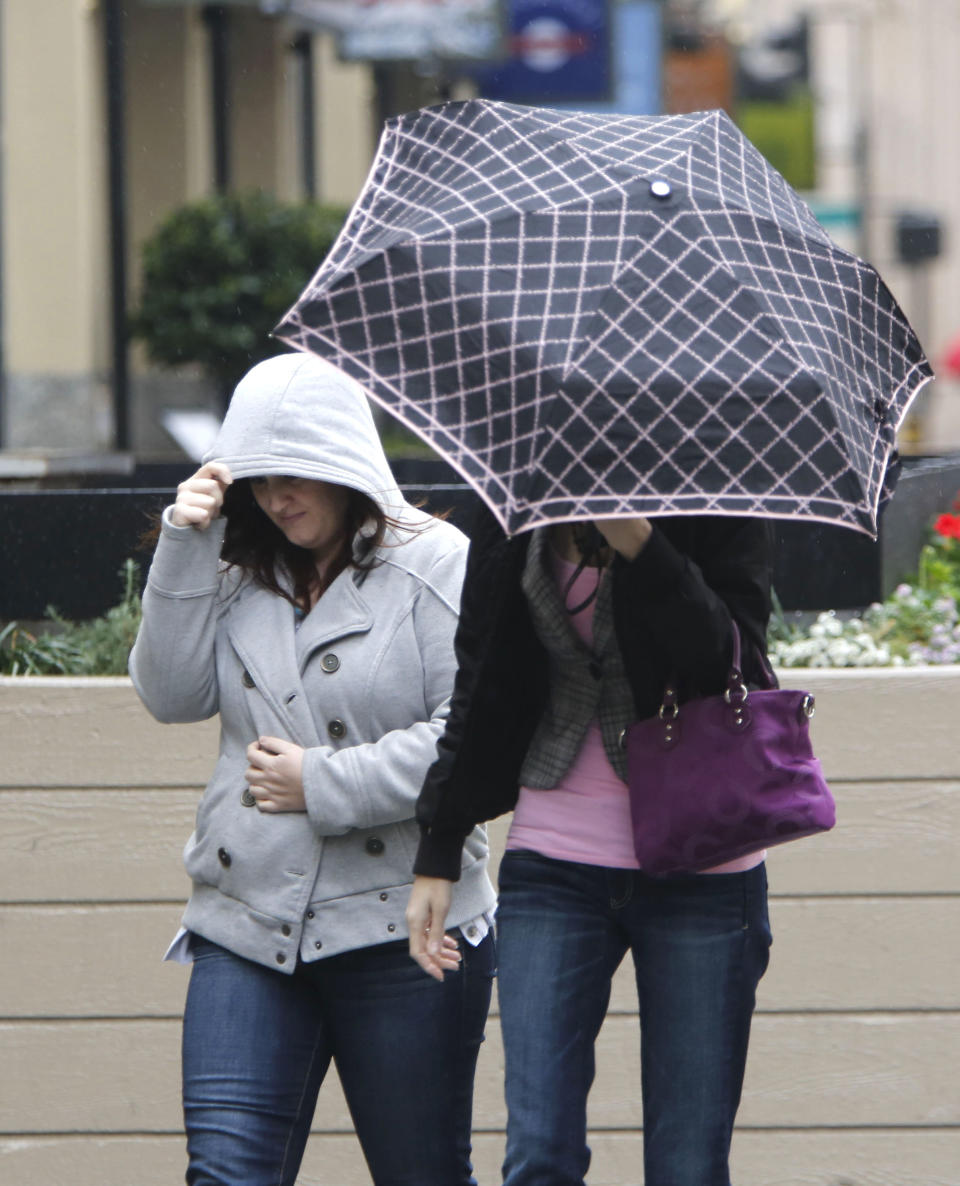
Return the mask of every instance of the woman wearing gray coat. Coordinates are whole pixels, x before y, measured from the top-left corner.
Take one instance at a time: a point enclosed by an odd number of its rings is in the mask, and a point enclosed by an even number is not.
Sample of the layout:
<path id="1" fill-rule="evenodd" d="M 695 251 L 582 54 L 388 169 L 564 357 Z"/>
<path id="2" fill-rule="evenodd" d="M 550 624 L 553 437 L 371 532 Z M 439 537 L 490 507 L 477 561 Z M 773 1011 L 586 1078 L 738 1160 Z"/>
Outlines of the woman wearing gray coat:
<path id="1" fill-rule="evenodd" d="M 466 548 L 462 533 L 406 504 L 392 478 L 362 389 L 339 370 L 311 356 L 289 354 L 260 363 L 239 384 L 214 447 L 165 512 L 143 600 L 143 623 L 129 663 L 134 685 L 150 712 L 163 722 L 194 721 L 220 714 L 221 749 L 184 856 L 194 888 L 169 957 L 193 963 L 183 1030 L 183 1090 L 189 1161 L 186 1181 L 194 1186 L 284 1186 L 295 1183 L 319 1089 L 334 1060 L 371 1174 L 377 1186 L 465 1186 L 472 1181 L 470 1139 L 473 1073 L 489 1002 L 494 959 L 490 923 L 494 902 L 481 830 L 468 837 L 443 949 L 445 975 L 437 982 L 407 959 L 405 912 L 418 836 L 413 807 L 446 718 L 456 665 L 453 643 Z"/>

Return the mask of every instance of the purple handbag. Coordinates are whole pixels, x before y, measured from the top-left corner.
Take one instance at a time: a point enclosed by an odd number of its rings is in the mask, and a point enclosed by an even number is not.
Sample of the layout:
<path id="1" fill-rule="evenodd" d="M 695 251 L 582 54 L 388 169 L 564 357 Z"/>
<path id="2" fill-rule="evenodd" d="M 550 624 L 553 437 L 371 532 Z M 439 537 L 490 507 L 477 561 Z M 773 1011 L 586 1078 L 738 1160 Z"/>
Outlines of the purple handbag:
<path id="1" fill-rule="evenodd" d="M 744 855 L 832 828 L 835 822 L 835 804 L 811 745 L 808 723 L 814 712 L 814 697 L 804 692 L 778 689 L 771 669 L 764 663 L 771 687 L 749 691 L 742 679 L 740 634 L 735 624 L 733 664 L 725 693 L 679 704 L 674 680 L 668 684 L 658 716 L 634 723 L 626 732 L 629 790 L 635 851 L 642 870 L 653 875 L 702 870 Z"/>

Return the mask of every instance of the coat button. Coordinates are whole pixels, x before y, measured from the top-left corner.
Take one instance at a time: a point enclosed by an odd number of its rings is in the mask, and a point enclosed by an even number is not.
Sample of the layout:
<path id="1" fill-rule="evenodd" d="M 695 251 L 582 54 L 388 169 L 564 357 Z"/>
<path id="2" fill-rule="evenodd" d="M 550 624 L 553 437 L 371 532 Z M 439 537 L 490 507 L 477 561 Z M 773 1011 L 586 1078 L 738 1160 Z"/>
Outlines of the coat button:
<path id="1" fill-rule="evenodd" d="M 276 963 L 283 965 L 286 961 L 286 955 L 281 952 L 276 954 Z"/>
<path id="2" fill-rule="evenodd" d="M 229 868 L 232 862 L 232 858 L 229 852 L 223 847 L 219 847 L 217 855 L 219 861 L 224 868 Z"/>
<path id="3" fill-rule="evenodd" d="M 255 685 L 253 678 L 245 668 L 242 673 L 241 680 L 244 687 L 253 689 Z"/>
<path id="4" fill-rule="evenodd" d="M 290 936 L 291 932 L 291 927 L 287 924 L 283 924 L 281 927 L 281 932 L 283 936 Z"/>
<path id="5" fill-rule="evenodd" d="M 313 910 L 309 910 L 305 913 L 308 920 L 313 920 L 315 916 L 315 912 Z"/>
<path id="6" fill-rule="evenodd" d="M 322 658 L 320 664 L 322 670 L 327 673 L 332 673 L 337 671 L 340 666 L 340 661 L 338 656 L 333 653 L 327 653 Z"/>
<path id="7" fill-rule="evenodd" d="M 379 895 L 379 900 L 383 902 L 387 901 L 389 897 L 388 893 L 382 891 Z"/>
<path id="8" fill-rule="evenodd" d="M 393 933 L 397 930 L 395 924 L 387 924 L 387 929 L 389 933 Z"/>
<path id="9" fill-rule="evenodd" d="M 318 940 L 316 940 L 314 944 L 315 948 L 315 949 L 320 950 L 322 947 L 322 941 Z"/>
<path id="10" fill-rule="evenodd" d="M 245 788 L 241 795 L 241 804 L 245 807 L 256 807 L 256 799 L 249 788 Z"/>
<path id="11" fill-rule="evenodd" d="M 384 852 L 385 846 L 383 841 L 378 837 L 372 836 L 367 838 L 365 845 L 366 852 L 371 855 L 380 855 Z"/>
<path id="12" fill-rule="evenodd" d="M 467 934 L 468 938 L 475 938 L 478 932 L 477 926 L 470 925 L 467 929 Z"/>
<path id="13" fill-rule="evenodd" d="M 334 739 L 341 739 L 347 735 L 347 728 L 344 722 L 340 718 L 335 718 L 328 723 L 327 730 L 330 737 Z"/>

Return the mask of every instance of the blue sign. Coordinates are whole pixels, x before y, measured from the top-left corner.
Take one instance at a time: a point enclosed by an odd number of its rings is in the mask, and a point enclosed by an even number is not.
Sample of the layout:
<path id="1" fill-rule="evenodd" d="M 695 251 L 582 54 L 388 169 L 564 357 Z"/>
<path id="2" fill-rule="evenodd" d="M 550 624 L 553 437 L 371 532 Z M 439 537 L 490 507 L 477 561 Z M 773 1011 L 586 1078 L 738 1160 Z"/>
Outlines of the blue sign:
<path id="1" fill-rule="evenodd" d="M 609 0 L 506 0 L 509 58 L 504 64 L 479 72 L 476 76 L 481 96 L 495 100 L 535 102 L 608 99 L 611 95 L 610 26 Z"/>

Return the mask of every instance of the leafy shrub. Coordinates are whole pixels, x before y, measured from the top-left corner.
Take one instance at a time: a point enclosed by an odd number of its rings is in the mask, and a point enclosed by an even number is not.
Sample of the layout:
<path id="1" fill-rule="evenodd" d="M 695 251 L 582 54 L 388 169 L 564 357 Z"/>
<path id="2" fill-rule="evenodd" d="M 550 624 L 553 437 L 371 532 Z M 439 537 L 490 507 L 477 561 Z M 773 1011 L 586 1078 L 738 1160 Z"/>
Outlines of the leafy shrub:
<path id="1" fill-rule="evenodd" d="M 73 674 L 82 657 L 76 647 L 67 639 L 44 632 L 35 634 L 14 621 L 8 623 L 0 632 L 0 675 L 52 675 Z"/>
<path id="2" fill-rule="evenodd" d="M 128 558 L 119 574 L 123 582 L 123 594 L 120 602 L 101 617 L 87 622 L 71 622 L 61 617 L 52 606 L 46 611 L 52 627 L 36 633 L 26 630 L 15 622 L 8 623 L 0 632 L 0 673 L 14 675 L 120 675 L 126 673 L 128 656 L 135 640 L 141 617 L 139 590 L 140 576 L 139 566 Z"/>
<path id="3" fill-rule="evenodd" d="M 925 588 L 933 589 L 960 602 L 960 512 L 960 495 L 953 502 L 953 513 L 945 513 L 937 516 L 930 534 L 930 540 L 920 552 L 918 582 Z"/>
<path id="4" fill-rule="evenodd" d="M 311 203 L 285 204 L 260 191 L 213 196 L 180 207 L 166 218 L 144 244 L 141 305 L 131 321 L 131 333 L 144 341 L 150 359 L 163 366 L 198 363 L 225 394 L 252 365 L 278 352 L 279 344 L 268 334 L 294 302 L 335 240 L 347 213 L 344 208 Z"/>

